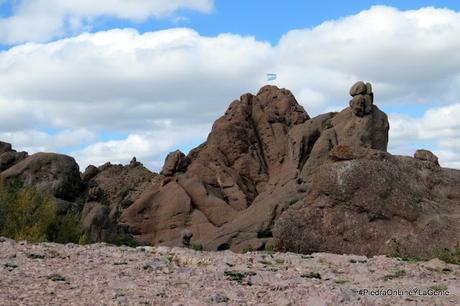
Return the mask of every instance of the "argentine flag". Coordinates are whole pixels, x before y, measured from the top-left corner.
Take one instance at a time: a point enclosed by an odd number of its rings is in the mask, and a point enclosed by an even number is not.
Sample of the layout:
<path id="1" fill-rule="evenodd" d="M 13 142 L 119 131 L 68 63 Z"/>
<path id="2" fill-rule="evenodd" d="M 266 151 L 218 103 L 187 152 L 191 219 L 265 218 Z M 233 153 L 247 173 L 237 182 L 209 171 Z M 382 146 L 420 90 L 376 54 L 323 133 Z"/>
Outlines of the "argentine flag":
<path id="1" fill-rule="evenodd" d="M 276 80 L 277 76 L 275 73 L 268 73 L 266 74 L 267 78 L 267 82 L 268 81 Z"/>

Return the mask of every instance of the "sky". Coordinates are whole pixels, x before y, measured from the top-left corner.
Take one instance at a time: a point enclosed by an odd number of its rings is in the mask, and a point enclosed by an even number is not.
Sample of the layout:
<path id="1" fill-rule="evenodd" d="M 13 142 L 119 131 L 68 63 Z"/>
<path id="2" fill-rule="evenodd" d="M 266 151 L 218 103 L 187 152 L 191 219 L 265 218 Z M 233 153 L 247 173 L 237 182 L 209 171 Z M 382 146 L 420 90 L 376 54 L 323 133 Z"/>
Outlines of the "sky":
<path id="1" fill-rule="evenodd" d="M 348 89 L 357 79 L 373 83 L 376 104 L 389 115 L 390 125 L 389 151 L 394 154 L 411 155 L 419 148 L 429 149 L 439 156 L 441 165 L 460 169 L 460 51 L 460 1 L 321 1 L 201 0 L 0 0 L 0 140 L 10 142 L 17 150 L 59 152 L 75 157 L 82 170 L 89 164 L 100 165 L 108 161 L 125 164 L 134 156 L 152 170 L 159 171 L 168 152 L 180 149 L 186 153 L 205 140 L 214 120 L 223 114 L 229 103 L 245 92 L 256 93 L 260 87 L 268 83 L 290 89 L 311 116 L 348 107 Z M 270 72 L 278 74 L 277 80 L 268 82 L 265 75 Z"/>

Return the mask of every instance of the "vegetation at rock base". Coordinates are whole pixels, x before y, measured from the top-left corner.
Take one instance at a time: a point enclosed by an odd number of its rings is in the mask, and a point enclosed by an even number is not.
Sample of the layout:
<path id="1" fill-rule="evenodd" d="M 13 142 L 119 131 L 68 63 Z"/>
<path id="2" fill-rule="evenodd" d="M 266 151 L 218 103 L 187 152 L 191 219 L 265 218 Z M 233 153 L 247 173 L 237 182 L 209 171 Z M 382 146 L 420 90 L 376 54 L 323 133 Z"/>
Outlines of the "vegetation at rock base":
<path id="1" fill-rule="evenodd" d="M 387 255 L 387 257 L 397 258 L 402 261 L 416 263 L 414 262 L 427 261 L 431 259 L 437 258 L 447 263 L 452 264 L 460 265 L 460 244 L 451 249 L 443 249 L 433 252 L 432 256 L 404 256 L 399 254 L 395 254 Z"/>
<path id="2" fill-rule="evenodd" d="M 301 277 L 304 278 L 321 279 L 322 279 L 321 274 L 317 272 L 311 272 L 307 274 L 302 274 Z"/>
<path id="3" fill-rule="evenodd" d="M 40 194 L 35 188 L 22 186 L 17 184 L 11 184 L 0 180 L 0 236 L 8 237 L 17 240 L 26 240 L 30 242 L 41 242 L 78 243 L 82 233 L 80 219 L 80 215 L 77 211 L 70 209 L 66 214 L 61 216 L 57 215 L 55 204 L 48 198 Z"/>
<path id="4" fill-rule="evenodd" d="M 436 257 L 442 260 L 447 263 L 452 264 L 460 265 L 460 245 L 458 245 L 451 250 L 446 249 L 439 251 L 435 254 Z"/>
<path id="5" fill-rule="evenodd" d="M 398 270 L 393 273 L 385 275 L 384 278 L 385 281 L 391 280 L 402 277 L 406 275 L 406 271 L 404 270 Z"/>

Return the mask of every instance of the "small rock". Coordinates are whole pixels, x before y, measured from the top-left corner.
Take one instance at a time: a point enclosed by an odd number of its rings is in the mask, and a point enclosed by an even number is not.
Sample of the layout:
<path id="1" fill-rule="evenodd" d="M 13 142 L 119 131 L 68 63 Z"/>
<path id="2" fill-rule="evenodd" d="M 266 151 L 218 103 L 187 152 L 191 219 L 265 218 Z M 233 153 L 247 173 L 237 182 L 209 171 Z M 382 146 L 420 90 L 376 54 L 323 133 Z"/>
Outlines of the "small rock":
<path id="1" fill-rule="evenodd" d="M 229 299 L 225 294 L 221 292 L 216 292 L 218 293 L 214 293 L 211 298 L 211 302 L 218 303 L 226 303 L 230 300 Z"/>
<path id="2" fill-rule="evenodd" d="M 281 306 L 290 306 L 293 304 L 286 298 L 282 298 L 278 300 L 276 304 L 276 305 Z"/>
<path id="3" fill-rule="evenodd" d="M 339 161 L 342 160 L 350 160 L 354 159 L 354 155 L 350 147 L 345 145 L 338 145 L 331 150 L 329 154 L 331 158 L 331 159 Z"/>
<path id="4" fill-rule="evenodd" d="M 429 270 L 434 271 L 441 272 L 445 269 L 447 268 L 447 264 L 443 261 L 437 258 L 435 258 L 421 264 L 423 266 Z"/>
<path id="5" fill-rule="evenodd" d="M 190 242 L 193 235 L 193 234 L 190 230 L 186 229 L 182 231 L 181 236 L 181 241 L 183 245 L 183 246 L 188 247 L 190 246 Z"/>
<path id="6" fill-rule="evenodd" d="M 439 163 L 438 158 L 435 154 L 428 150 L 422 149 L 420 149 L 416 151 L 414 155 L 414 158 L 431 162 L 439 166 Z"/>
<path id="7" fill-rule="evenodd" d="M 134 168 L 141 165 L 141 163 L 137 161 L 136 157 L 133 157 L 131 161 L 130 162 L 129 167 Z"/>

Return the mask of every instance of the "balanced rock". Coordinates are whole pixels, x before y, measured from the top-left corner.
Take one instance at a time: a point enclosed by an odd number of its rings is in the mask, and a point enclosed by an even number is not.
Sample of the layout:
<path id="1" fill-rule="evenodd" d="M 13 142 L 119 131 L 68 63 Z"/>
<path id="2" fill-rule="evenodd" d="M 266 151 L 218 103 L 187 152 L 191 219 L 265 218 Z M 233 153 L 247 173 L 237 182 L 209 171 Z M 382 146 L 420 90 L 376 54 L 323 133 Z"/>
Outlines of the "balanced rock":
<path id="1" fill-rule="evenodd" d="M 355 83 L 350 90 L 350 94 L 353 98 L 349 102 L 350 107 L 353 111 L 356 116 L 362 117 L 368 114 L 372 111 L 373 102 L 373 98 L 372 85 L 369 83 L 365 83 L 361 81 Z"/>
<path id="2" fill-rule="evenodd" d="M 350 95 L 353 97 L 358 95 L 362 95 L 367 93 L 367 88 L 366 84 L 362 81 L 358 81 L 351 87 L 350 91 Z"/>

